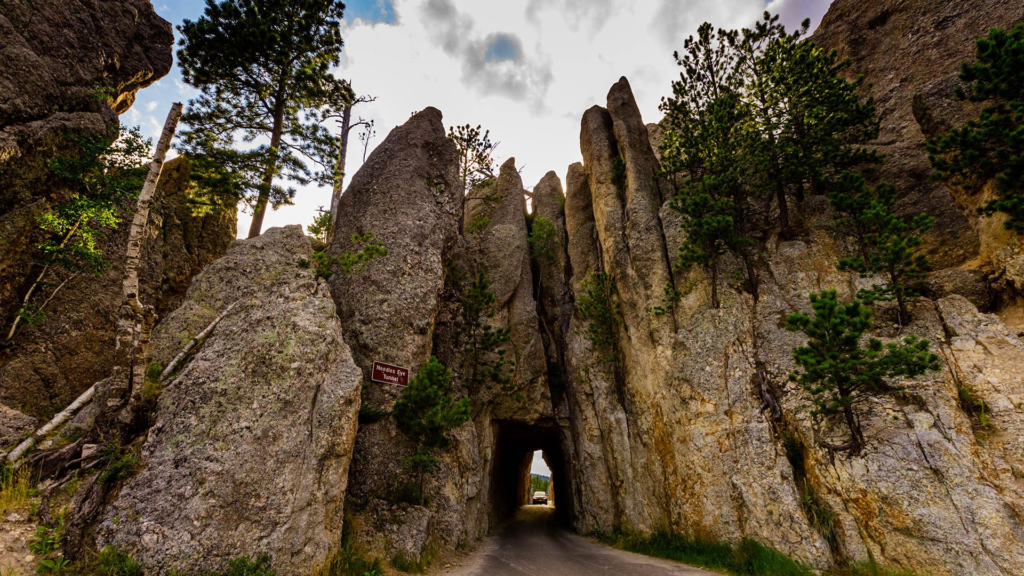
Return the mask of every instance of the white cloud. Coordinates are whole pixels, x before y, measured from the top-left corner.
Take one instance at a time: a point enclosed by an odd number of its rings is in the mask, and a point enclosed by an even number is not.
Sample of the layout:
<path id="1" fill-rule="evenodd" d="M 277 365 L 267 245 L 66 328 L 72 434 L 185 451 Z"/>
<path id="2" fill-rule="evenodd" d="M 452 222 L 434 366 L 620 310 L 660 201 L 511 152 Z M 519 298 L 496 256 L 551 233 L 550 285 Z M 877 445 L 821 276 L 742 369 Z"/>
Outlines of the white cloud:
<path id="1" fill-rule="evenodd" d="M 527 186 L 533 186 L 550 169 L 564 177 L 568 165 L 581 159 L 579 149 L 580 120 L 585 110 L 595 104 L 604 105 L 609 87 L 623 75 L 629 79 L 646 122 L 659 120 L 658 104 L 679 74 L 671 54 L 707 19 L 718 27 L 743 27 L 757 21 L 766 7 L 779 11 L 790 28 L 810 16 L 816 25 L 832 0 L 637 0 L 627 3 L 604 0 L 508 0 L 500 3 L 475 0 L 402 0 L 395 3 L 396 24 L 372 27 L 360 21 L 344 24 L 345 49 L 337 75 L 351 79 L 358 93 L 379 96 L 378 102 L 357 106 L 355 114 L 375 120 L 378 135 L 373 144 L 379 144 L 394 127 L 406 121 L 411 113 L 433 105 L 444 113 L 445 125 L 482 124 L 500 144 L 497 155 L 503 159 L 515 156 Z M 310 188 L 300 190 L 294 206 L 267 213 L 264 227 L 311 223 L 317 207 L 329 204 L 330 190 Z M 361 151 L 355 138 L 349 154 L 347 183 L 361 164 Z M 249 216 L 243 216 L 238 229 L 244 234 L 248 230 Z"/>
<path id="2" fill-rule="evenodd" d="M 157 108 L 159 104 L 156 100 L 148 102 L 145 106 L 145 107 L 148 112 L 152 112 Z"/>

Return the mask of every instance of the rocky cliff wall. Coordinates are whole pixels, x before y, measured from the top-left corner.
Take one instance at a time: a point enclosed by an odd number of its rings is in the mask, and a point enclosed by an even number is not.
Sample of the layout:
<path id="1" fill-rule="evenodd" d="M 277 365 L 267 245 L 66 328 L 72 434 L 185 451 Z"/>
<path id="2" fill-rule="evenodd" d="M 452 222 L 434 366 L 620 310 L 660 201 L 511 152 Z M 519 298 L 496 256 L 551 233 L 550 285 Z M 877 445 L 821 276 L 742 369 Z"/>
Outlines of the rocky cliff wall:
<path id="1" fill-rule="evenodd" d="M 924 147 L 926 141 L 962 124 L 979 110 L 977 105 L 961 103 L 955 96 L 961 62 L 974 59 L 975 40 L 986 35 L 991 27 L 1009 28 L 1024 20 L 1024 4 L 1011 0 L 982 0 L 974 2 L 944 2 L 933 0 L 859 2 L 852 0 L 835 0 L 812 39 L 824 47 L 836 49 L 840 57 L 851 60 L 850 74 L 864 74 L 882 120 L 882 131 L 876 147 L 887 157 L 877 176 L 897 186 L 898 207 L 906 214 L 927 210 L 937 221 L 929 236 L 930 257 L 938 268 L 958 267 L 944 271 L 936 280 L 937 296 L 952 292 L 962 293 L 977 304 L 984 304 L 990 290 L 996 296 L 991 303 L 1005 320 L 1018 329 L 1024 326 L 1024 315 L 1019 300 L 1024 277 L 1020 275 L 1023 250 L 1018 240 L 1002 228 L 1002 216 L 979 217 L 974 209 L 988 201 L 991 191 L 974 194 L 949 188 L 942 183 L 930 181 L 931 170 Z"/>
<path id="2" fill-rule="evenodd" d="M 96 528 L 99 545 L 112 544 L 134 556 L 151 573 L 203 574 L 226 569 L 229 560 L 269 553 L 272 567 L 280 576 L 306 576 L 340 546 L 344 501 L 357 424 L 362 376 L 351 355 L 326 284 L 301 259 L 312 259 L 312 247 L 299 226 L 269 229 L 258 238 L 241 241 L 195 279 L 182 305 L 158 326 L 154 334 L 154 360 L 164 366 L 229 306 L 236 304 L 176 375 L 167 380 L 142 452 L 145 468 L 126 482 Z"/>
<path id="3" fill-rule="evenodd" d="M 67 0 L 5 1 L 0 17 L 0 105 L 0 317 L 7 326 L 23 291 L 39 238 L 36 216 L 47 209 L 48 203 L 62 200 L 67 192 L 54 185 L 46 164 L 65 149 L 67 133 L 105 134 L 117 124 L 117 115 L 131 107 L 136 92 L 164 76 L 171 69 L 173 36 L 170 24 L 157 15 L 149 0 L 100 0 L 92 3 Z"/>
<path id="4" fill-rule="evenodd" d="M 118 227 L 102 238 L 104 255 L 111 266 L 100 275 L 81 273 L 73 277 L 65 271 L 54 268 L 46 279 L 49 284 L 41 288 L 40 304 L 49 299 L 43 321 L 37 325 L 22 324 L 13 338 L 0 353 L 0 401 L 37 417 L 47 418 L 68 405 L 91 385 L 109 375 L 113 360 L 115 322 L 121 299 L 121 286 L 129 220 L 125 216 Z M 165 163 L 147 228 L 140 281 L 142 302 L 155 306 L 161 318 L 178 307 L 195 275 L 210 263 L 225 254 L 234 241 L 237 218 L 234 207 L 197 215 L 188 200 L 188 166 L 182 157 Z M 59 291 L 54 290 L 66 281 Z"/>
<path id="5" fill-rule="evenodd" d="M 624 79 L 610 90 L 607 108 L 593 108 L 584 115 L 580 131 L 584 164 L 569 167 L 565 218 L 576 308 L 564 343 L 573 434 L 569 437 L 575 470 L 576 526 L 582 530 L 623 528 L 644 531 L 664 530 L 733 541 L 750 537 L 820 568 L 850 560 L 870 560 L 917 573 L 1010 575 L 1024 566 L 1024 530 L 1020 505 L 1024 462 L 1009 437 L 1017 435 L 1024 417 L 1024 375 L 1004 365 L 1022 350 L 1013 331 L 959 294 L 920 302 L 904 332 L 930 338 L 943 360 L 943 370 L 906 383 L 905 394 L 869 402 L 861 415 L 870 446 L 855 458 L 831 453 L 818 442 L 842 440 L 842 428 L 811 425 L 809 398 L 786 378 L 793 368 L 792 351 L 802 339 L 782 329 L 786 315 L 807 308 L 807 293 L 834 288 L 847 300 L 870 281 L 836 271 L 837 260 L 851 253 L 849 242 L 835 226 L 825 198 L 808 198 L 800 208 L 804 237 L 787 242 L 771 236 L 757 255 L 758 290 L 756 296 L 730 284 L 719 310 L 710 307 L 710 280 L 698 270 L 670 272 L 665 255 L 675 248 L 649 137 Z M 581 312 L 581 299 L 593 298 L 593 284 L 582 281 L 603 273 L 609 277 L 608 306 L 615 314 L 613 346 L 603 352 L 588 332 L 592 323 Z M 979 425 L 961 405 L 960 394 L 966 387 L 997 408 L 1000 424 Z M 665 314 L 662 289 L 667 285 L 682 291 L 682 299 Z M 836 534 L 824 529 L 809 502 L 836 517 Z M 882 320 L 875 336 L 895 340 L 900 328 Z M 960 232 L 970 244 L 974 229 L 966 224 Z M 741 271 L 735 261 L 721 277 Z M 625 177 L 617 181 L 616 165 L 625 167 Z"/>
<path id="6" fill-rule="evenodd" d="M 24 294 L 39 274 L 37 246 L 43 239 L 37 219 L 70 193 L 54 181 L 46 164 L 69 148 L 68 134 L 107 135 L 117 124 L 119 115 L 132 105 L 136 92 L 165 75 L 171 68 L 173 39 L 170 24 L 158 16 L 148 0 L 81 2 L 46 0 L 40 2 L 6 1 L 0 14 L 0 165 L 0 318 L 5 339 Z M 24 323 L 0 351 L 0 401 L 37 417 L 50 417 L 98 380 L 109 375 L 128 221 L 122 221 L 120 228 L 105 232 L 98 241 L 111 267 L 102 274 L 74 276 L 53 267 L 38 289 L 32 303 L 44 307 L 45 320 L 35 327 Z M 165 165 L 147 233 L 141 282 L 143 301 L 155 305 L 161 317 L 176 308 L 194 275 L 208 263 L 223 255 L 235 237 L 235 209 L 195 215 L 187 201 L 187 166 L 179 159 Z"/>

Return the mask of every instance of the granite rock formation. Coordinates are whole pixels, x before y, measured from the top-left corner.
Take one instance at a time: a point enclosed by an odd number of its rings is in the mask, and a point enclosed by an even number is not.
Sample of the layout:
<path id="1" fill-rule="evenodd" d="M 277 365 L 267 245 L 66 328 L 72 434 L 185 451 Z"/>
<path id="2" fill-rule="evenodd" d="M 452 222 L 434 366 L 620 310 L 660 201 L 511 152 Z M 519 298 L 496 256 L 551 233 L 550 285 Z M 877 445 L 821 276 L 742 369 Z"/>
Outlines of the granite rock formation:
<path id="1" fill-rule="evenodd" d="M 353 361 L 326 284 L 298 260 L 312 257 L 312 247 L 299 226 L 270 229 L 257 238 L 240 242 L 195 279 L 182 306 L 161 323 L 154 334 L 154 360 L 165 365 L 230 304 L 238 302 L 185 366 L 167 382 L 159 401 L 156 418 L 142 451 L 146 467 L 123 486 L 97 528 L 99 543 L 117 545 L 155 573 L 178 570 L 190 575 L 225 569 L 229 560 L 268 553 L 277 575 L 306 576 L 312 566 L 321 565 L 340 542 L 344 500 L 357 425 L 362 375 Z"/>

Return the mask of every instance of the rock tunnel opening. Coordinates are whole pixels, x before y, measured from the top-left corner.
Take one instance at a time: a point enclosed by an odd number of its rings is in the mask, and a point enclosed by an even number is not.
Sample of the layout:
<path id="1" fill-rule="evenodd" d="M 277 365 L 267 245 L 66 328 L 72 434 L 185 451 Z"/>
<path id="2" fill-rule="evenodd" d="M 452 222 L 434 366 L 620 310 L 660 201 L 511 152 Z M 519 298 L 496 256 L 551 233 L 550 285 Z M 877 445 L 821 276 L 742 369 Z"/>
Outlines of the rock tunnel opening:
<path id="1" fill-rule="evenodd" d="M 556 517 L 565 525 L 570 525 L 573 517 L 570 470 L 562 447 L 559 427 L 553 422 L 543 422 L 531 425 L 513 422 L 499 422 L 491 485 L 492 518 L 497 523 L 512 516 L 522 506 L 530 503 L 531 491 L 530 471 L 534 452 L 540 451 L 551 472 L 552 499 L 549 505 L 553 505 Z"/>

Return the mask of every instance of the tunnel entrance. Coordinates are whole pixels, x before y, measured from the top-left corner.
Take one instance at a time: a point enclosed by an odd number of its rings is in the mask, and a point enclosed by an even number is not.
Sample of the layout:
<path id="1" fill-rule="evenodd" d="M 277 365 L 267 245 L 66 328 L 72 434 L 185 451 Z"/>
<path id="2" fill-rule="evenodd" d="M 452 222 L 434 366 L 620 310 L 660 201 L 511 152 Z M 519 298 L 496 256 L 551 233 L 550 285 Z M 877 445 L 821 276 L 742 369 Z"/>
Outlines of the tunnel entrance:
<path id="1" fill-rule="evenodd" d="M 573 511 L 572 506 L 570 468 L 567 464 L 562 447 L 559 427 L 553 422 L 530 425 L 512 422 L 498 422 L 498 429 L 491 484 L 492 519 L 496 523 L 511 517 L 521 506 L 530 504 L 534 490 L 531 480 L 531 469 L 535 452 L 540 452 L 550 472 L 549 506 L 554 505 L 556 517 L 567 526 L 571 524 Z"/>

